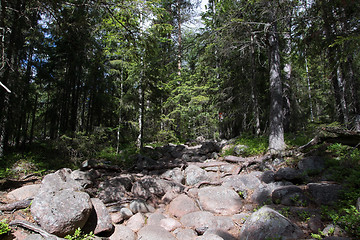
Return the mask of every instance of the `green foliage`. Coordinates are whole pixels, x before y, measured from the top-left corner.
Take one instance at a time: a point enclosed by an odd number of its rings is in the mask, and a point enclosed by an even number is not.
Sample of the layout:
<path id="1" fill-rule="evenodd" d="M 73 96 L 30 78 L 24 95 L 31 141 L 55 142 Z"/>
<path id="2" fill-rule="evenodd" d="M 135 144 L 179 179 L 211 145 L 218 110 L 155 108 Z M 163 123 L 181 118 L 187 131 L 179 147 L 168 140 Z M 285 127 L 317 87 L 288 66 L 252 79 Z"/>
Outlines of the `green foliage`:
<path id="1" fill-rule="evenodd" d="M 253 136 L 246 134 L 244 134 L 236 139 L 233 147 L 227 150 L 226 151 L 225 153 L 229 155 L 234 153 L 234 147 L 237 145 L 244 145 L 248 147 L 249 148 L 244 148 L 241 154 L 241 155 L 245 157 L 249 156 L 253 156 L 261 154 L 263 154 L 267 151 L 268 145 L 268 140 L 266 136 Z"/>
<path id="2" fill-rule="evenodd" d="M 82 233 L 81 229 L 79 228 L 77 229 L 76 230 L 73 235 L 69 235 L 65 236 L 65 239 L 72 240 L 89 240 L 94 239 L 95 235 L 91 232 L 92 233 L 86 234 Z"/>
<path id="3" fill-rule="evenodd" d="M 4 219 L 0 221 L 0 235 L 2 235 L 7 233 L 11 231 L 11 228 L 10 230 L 9 226 L 7 222 L 7 219 Z"/>

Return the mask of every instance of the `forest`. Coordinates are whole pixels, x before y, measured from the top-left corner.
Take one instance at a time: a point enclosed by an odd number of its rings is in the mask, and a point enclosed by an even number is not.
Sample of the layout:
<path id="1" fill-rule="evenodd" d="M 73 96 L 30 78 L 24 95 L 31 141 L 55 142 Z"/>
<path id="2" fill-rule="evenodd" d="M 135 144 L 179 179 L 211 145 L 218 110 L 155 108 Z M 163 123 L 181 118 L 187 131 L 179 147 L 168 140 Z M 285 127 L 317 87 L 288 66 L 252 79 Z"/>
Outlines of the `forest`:
<path id="1" fill-rule="evenodd" d="M 270 152 L 279 153 L 286 148 L 284 136 L 306 131 L 311 125 L 332 124 L 351 130 L 359 130 L 359 57 L 360 31 L 359 27 L 360 3 L 355 0 L 279 0 L 275 1 L 251 0 L 210 0 L 199 14 L 201 1 L 179 0 L 104 0 L 100 1 L 84 0 L 55 1 L 51 0 L 1 0 L 0 34 L 1 50 L 0 83 L 0 157 L 15 152 L 26 152 L 33 146 L 40 143 L 93 142 L 93 151 L 105 150 L 106 154 L 117 154 L 126 148 L 141 148 L 144 144 L 181 143 L 202 136 L 206 139 L 229 139 L 244 134 L 251 136 L 267 136 Z M 96 148 L 102 144 L 103 149 Z"/>

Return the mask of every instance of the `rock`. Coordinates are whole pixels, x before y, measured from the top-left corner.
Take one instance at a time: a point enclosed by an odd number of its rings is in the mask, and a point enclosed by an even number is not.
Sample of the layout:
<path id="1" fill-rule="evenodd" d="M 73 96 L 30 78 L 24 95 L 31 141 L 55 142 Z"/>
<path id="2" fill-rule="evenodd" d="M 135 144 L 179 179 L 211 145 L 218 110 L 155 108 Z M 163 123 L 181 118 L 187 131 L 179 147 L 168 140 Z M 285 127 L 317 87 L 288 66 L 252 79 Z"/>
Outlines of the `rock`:
<path id="1" fill-rule="evenodd" d="M 42 240 L 46 239 L 44 238 L 39 234 L 30 234 L 32 235 L 28 235 L 25 239 L 26 240 Z"/>
<path id="2" fill-rule="evenodd" d="M 209 229 L 216 229 L 226 231 L 230 231 L 234 229 L 235 229 L 235 225 L 231 217 L 225 216 L 215 216 L 214 218 L 215 226 Z"/>
<path id="3" fill-rule="evenodd" d="M 130 228 L 132 231 L 136 232 L 140 230 L 145 224 L 145 219 L 142 213 L 137 213 L 130 218 L 126 224 L 126 226 Z"/>
<path id="4" fill-rule="evenodd" d="M 311 232 L 316 234 L 321 230 L 325 227 L 324 226 L 322 222 L 320 217 L 314 216 L 312 218 L 311 216 L 308 222 L 307 221 L 308 226 L 311 231 Z"/>
<path id="5" fill-rule="evenodd" d="M 309 175 L 317 174 L 318 173 L 325 169 L 325 162 L 323 158 L 318 156 L 310 156 L 300 160 L 298 163 L 298 167 L 301 171 L 305 172 Z"/>
<path id="6" fill-rule="evenodd" d="M 332 236 L 330 237 L 326 237 L 322 239 L 324 240 L 353 240 L 350 238 L 344 237 L 340 237 Z"/>
<path id="7" fill-rule="evenodd" d="M 217 235 L 213 234 L 208 234 L 205 236 L 206 235 L 197 237 L 196 236 L 195 240 L 223 240 L 223 238 Z"/>
<path id="8" fill-rule="evenodd" d="M 193 199 L 184 194 L 183 194 L 181 195 L 180 195 L 172 201 L 170 202 L 168 210 L 170 214 L 171 214 L 176 217 L 180 217 L 179 218 L 191 212 L 199 211 L 200 210 Z"/>
<path id="9" fill-rule="evenodd" d="M 124 207 L 119 210 L 121 211 L 111 213 L 110 216 L 113 223 L 119 223 L 123 221 L 124 220 L 126 220 L 133 216 L 133 212 L 129 209 Z"/>
<path id="10" fill-rule="evenodd" d="M 249 147 L 245 145 L 236 145 L 234 148 L 234 152 L 236 155 L 240 155 L 244 154 Z"/>
<path id="11" fill-rule="evenodd" d="M 135 240 L 136 238 L 136 236 L 134 232 L 128 227 L 123 225 L 117 225 L 119 224 L 115 225 L 115 230 L 113 234 L 109 237 L 109 240 Z"/>
<path id="12" fill-rule="evenodd" d="M 185 170 L 185 181 L 186 185 L 188 185 L 192 186 L 200 182 L 205 181 L 209 181 L 210 179 L 210 178 L 207 174 L 207 172 L 199 167 L 194 165 L 189 165 Z"/>
<path id="13" fill-rule="evenodd" d="M 155 225 L 159 226 L 162 219 L 166 219 L 167 217 L 161 213 L 154 213 L 150 215 L 149 214 L 147 221 L 147 225 Z"/>
<path id="14" fill-rule="evenodd" d="M 74 170 L 71 174 L 71 178 L 80 183 L 81 186 L 85 189 L 91 187 L 92 187 L 93 183 L 93 175 L 88 171 L 86 172 L 78 170 Z"/>
<path id="15" fill-rule="evenodd" d="M 131 191 L 136 197 L 140 198 L 157 202 L 158 201 L 164 196 L 166 192 L 171 191 L 178 193 L 182 192 L 184 189 L 184 187 L 174 182 L 169 181 L 161 179 L 157 179 L 149 176 L 142 179 L 134 183 L 134 184 Z"/>
<path id="16" fill-rule="evenodd" d="M 41 185 L 39 192 L 54 192 L 63 190 L 68 189 L 70 189 L 74 191 L 83 191 L 84 189 L 81 185 L 81 183 L 73 179 L 71 175 L 72 172 L 71 169 L 65 168 L 59 170 L 54 173 L 46 175 L 43 179 Z"/>
<path id="17" fill-rule="evenodd" d="M 243 224 L 250 216 L 250 214 L 246 213 L 238 213 L 240 214 L 235 214 L 232 216 L 232 220 L 237 223 L 239 224 Z"/>
<path id="18" fill-rule="evenodd" d="M 182 184 L 186 183 L 185 182 L 185 178 L 183 173 L 180 168 L 176 168 L 169 170 L 162 174 L 161 176 L 164 178 L 166 178 L 174 180 L 174 182 Z"/>
<path id="19" fill-rule="evenodd" d="M 251 191 L 256 189 L 261 183 L 261 182 L 258 177 L 259 176 L 261 175 L 261 172 L 251 172 L 251 173 L 243 175 L 239 175 L 229 176 L 225 177 L 222 185 L 229 188 L 233 188 L 236 192 L 241 191 Z"/>
<path id="20" fill-rule="evenodd" d="M 133 214 L 140 212 L 141 213 L 155 212 L 155 208 L 148 204 L 144 201 L 140 199 L 138 199 L 131 202 L 129 207 Z"/>
<path id="21" fill-rule="evenodd" d="M 138 240 L 176 240 L 176 238 L 170 233 L 163 228 L 159 226 L 155 226 L 151 225 L 150 226 L 146 226 L 139 231 L 138 234 Z"/>
<path id="22" fill-rule="evenodd" d="M 200 153 L 204 155 L 208 154 L 209 153 L 211 154 L 213 152 L 218 152 L 222 149 L 220 147 L 217 143 L 210 141 L 208 142 L 206 142 L 202 143 L 200 150 Z"/>
<path id="23" fill-rule="evenodd" d="M 199 189 L 198 196 L 200 203 L 204 210 L 212 212 L 216 214 L 227 215 L 232 215 L 239 212 L 242 206 L 242 201 L 239 195 L 234 190 L 220 186 L 210 187 L 206 187 Z"/>
<path id="24" fill-rule="evenodd" d="M 83 228 L 85 232 L 90 232 L 91 230 L 94 234 L 99 235 L 108 235 L 113 232 L 114 227 L 112 223 L 112 220 L 108 211 L 106 207 L 103 202 L 99 199 L 95 198 L 91 198 L 91 202 L 93 206 L 93 211 L 92 211 L 86 224 Z"/>
<path id="25" fill-rule="evenodd" d="M 174 232 L 175 235 L 177 240 L 187 240 L 194 239 L 197 235 L 195 231 L 191 229 L 185 228 L 187 229 L 176 229 Z"/>
<path id="26" fill-rule="evenodd" d="M 332 235 L 336 236 L 340 236 L 343 235 L 344 231 L 345 230 L 341 229 L 338 225 L 331 224 L 328 224 L 322 231 L 323 235 L 328 236 Z"/>
<path id="27" fill-rule="evenodd" d="M 220 229 L 208 229 L 204 234 L 203 236 L 205 237 L 204 240 L 210 239 L 214 236 L 220 237 L 220 239 L 225 240 L 236 240 L 236 238 L 232 235 L 227 232 Z"/>
<path id="28" fill-rule="evenodd" d="M 277 204 L 282 204 L 288 206 L 305 206 L 308 204 L 308 200 L 304 194 L 302 189 L 296 186 L 292 185 L 293 186 L 286 186 L 280 187 L 276 189 L 272 192 L 272 201 Z"/>
<path id="29" fill-rule="evenodd" d="M 198 211 L 196 212 L 192 212 L 187 214 L 182 217 L 181 216 L 180 222 L 186 227 L 192 228 L 205 227 L 211 228 L 217 225 L 213 214 L 209 212 L 205 211 Z"/>
<path id="30" fill-rule="evenodd" d="M 301 229 L 294 224 L 288 219 L 272 209 L 266 206 L 264 206 L 254 213 L 247 219 L 240 232 L 239 239 L 255 240 L 276 239 L 280 238 L 285 240 L 290 239 L 301 239 L 304 235 Z"/>
<path id="31" fill-rule="evenodd" d="M 176 229 L 177 228 L 181 227 L 181 223 L 176 220 L 172 218 L 165 218 L 160 220 L 160 226 L 164 228 L 166 230 L 170 232 Z"/>
<path id="32" fill-rule="evenodd" d="M 88 219 L 92 209 L 92 204 L 89 195 L 83 192 L 78 191 L 74 191 L 70 189 L 66 189 L 54 192 L 42 192 L 35 197 L 31 206 L 31 214 L 39 225 L 48 232 L 61 237 L 71 234 L 78 228 L 82 228 Z"/>
<path id="33" fill-rule="evenodd" d="M 23 200 L 30 198 L 33 198 L 38 192 L 41 186 L 40 184 L 34 184 L 32 185 L 27 185 L 14 190 L 8 193 L 7 196 L 9 199 L 18 201 Z"/>
<path id="34" fill-rule="evenodd" d="M 276 172 L 275 176 L 275 180 L 278 181 L 289 181 L 295 183 L 302 183 L 304 179 L 303 172 L 289 167 L 283 167 L 285 168 L 281 168 Z"/>
<path id="35" fill-rule="evenodd" d="M 275 181 L 275 174 L 274 172 L 269 170 L 270 171 L 266 171 L 261 174 L 259 178 L 259 179 L 265 183 L 267 183 L 267 184 Z"/>
<path id="36" fill-rule="evenodd" d="M 307 185 L 308 189 L 308 190 L 314 201 L 317 205 L 331 205 L 335 203 L 338 199 L 341 188 L 342 189 L 341 185 L 330 183 L 310 183 Z"/>
<path id="37" fill-rule="evenodd" d="M 98 198 L 99 198 L 105 203 L 114 202 L 119 201 L 125 197 L 125 193 L 126 191 L 130 191 L 132 186 L 132 179 L 128 176 L 118 176 L 120 177 L 115 177 L 108 180 L 106 180 L 100 183 L 98 189 L 99 187 L 100 193 L 99 191 Z"/>

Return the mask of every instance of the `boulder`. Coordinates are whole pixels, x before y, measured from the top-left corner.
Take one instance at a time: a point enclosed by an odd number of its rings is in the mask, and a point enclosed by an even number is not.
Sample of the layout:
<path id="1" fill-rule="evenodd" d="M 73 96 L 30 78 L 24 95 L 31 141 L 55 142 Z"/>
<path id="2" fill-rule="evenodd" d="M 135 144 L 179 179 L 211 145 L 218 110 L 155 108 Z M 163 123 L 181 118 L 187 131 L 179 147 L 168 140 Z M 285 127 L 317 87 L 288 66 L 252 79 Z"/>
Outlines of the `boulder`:
<path id="1" fill-rule="evenodd" d="M 138 240 L 176 240 L 176 238 L 170 233 L 163 228 L 159 226 L 150 225 L 142 228 L 138 233 Z"/>
<path id="2" fill-rule="evenodd" d="M 275 173 L 273 171 L 269 170 L 264 172 L 260 175 L 259 179 L 265 183 L 267 183 L 267 184 L 275 181 Z"/>
<path id="3" fill-rule="evenodd" d="M 232 235 L 226 231 L 219 229 L 210 229 L 206 230 L 203 236 L 204 238 L 204 240 L 212 239 L 213 236 L 221 237 L 218 239 L 225 240 L 236 240 L 236 238 Z"/>
<path id="4" fill-rule="evenodd" d="M 105 203 L 114 202 L 119 201 L 125 197 L 125 193 L 126 191 L 130 191 L 132 186 L 132 179 L 128 176 L 118 176 L 120 177 L 115 177 L 104 181 L 99 184 L 99 191 L 98 198 L 99 198 Z"/>
<path id="5" fill-rule="evenodd" d="M 289 167 L 283 167 L 285 168 L 281 168 L 276 172 L 275 177 L 274 175 L 276 181 L 289 181 L 293 183 L 301 183 L 304 181 L 304 177 L 303 172 Z"/>
<path id="6" fill-rule="evenodd" d="M 201 227 L 212 228 L 216 226 L 217 224 L 214 216 L 212 213 L 205 211 L 198 211 L 196 212 L 192 212 L 187 214 L 182 217 L 181 217 L 180 221 L 185 227 L 194 228 L 194 229 L 197 228 Z"/>
<path id="7" fill-rule="evenodd" d="M 212 141 L 210 141 L 202 143 L 200 150 L 200 153 L 204 155 L 205 155 L 209 153 L 215 152 L 219 152 L 221 149 L 221 147 L 216 143 Z"/>
<path id="8" fill-rule="evenodd" d="M 41 185 L 39 192 L 53 192 L 60 191 L 66 189 L 70 189 L 76 191 L 83 191 L 84 189 L 79 181 L 74 180 L 72 177 L 72 170 L 67 168 L 64 168 L 59 170 L 54 173 L 46 175 L 43 179 Z"/>
<path id="9" fill-rule="evenodd" d="M 234 148 L 234 152 L 236 155 L 240 155 L 244 154 L 249 147 L 245 145 L 236 145 Z"/>
<path id="10" fill-rule="evenodd" d="M 95 198 L 91 198 L 91 202 L 93 206 L 93 209 L 86 224 L 83 229 L 84 229 L 84 231 L 88 232 L 92 231 L 94 234 L 99 235 L 108 235 L 113 232 L 114 227 L 109 213 L 106 207 L 103 202 L 99 199 Z"/>
<path id="11" fill-rule="evenodd" d="M 309 175 L 315 174 L 320 172 L 325 169 L 325 161 L 322 157 L 316 156 L 310 156 L 300 160 L 298 163 L 298 167 L 301 171 L 305 172 Z"/>
<path id="12" fill-rule="evenodd" d="M 92 210 L 92 204 L 89 195 L 86 193 L 69 189 L 52 192 L 42 192 L 35 197 L 31 206 L 31 211 L 32 215 L 38 224 L 46 231 L 61 237 L 74 233 L 77 228 L 82 228 L 88 219 Z"/>
<path id="13" fill-rule="evenodd" d="M 158 212 L 151 214 L 150 214 L 147 219 L 147 225 L 155 225 L 159 226 L 161 222 L 162 219 L 166 219 L 167 217 L 161 213 L 156 213 Z"/>
<path id="14" fill-rule="evenodd" d="M 129 207 L 132 212 L 133 213 L 135 214 L 139 212 L 142 213 L 154 212 L 155 210 L 155 208 L 148 204 L 144 201 L 140 199 L 135 199 L 137 200 L 133 200 L 130 204 Z"/>
<path id="15" fill-rule="evenodd" d="M 188 213 L 198 211 L 200 210 L 193 199 L 184 194 L 177 196 L 173 201 L 170 202 L 168 209 L 169 213 L 176 217 L 181 217 Z"/>
<path id="16" fill-rule="evenodd" d="M 291 239 L 300 239 L 305 235 L 300 228 L 294 224 L 288 219 L 274 210 L 266 206 L 264 206 L 254 213 L 247 219 L 240 232 L 239 239 L 255 240 L 276 239 L 290 240 Z"/>
<path id="17" fill-rule="evenodd" d="M 33 198 L 38 192 L 41 186 L 40 184 L 34 184 L 32 185 L 27 185 L 14 190 L 8 193 L 7 196 L 9 199 L 18 201 L 23 200 L 30 198 Z"/>
<path id="18" fill-rule="evenodd" d="M 165 178 L 171 179 L 175 182 L 177 183 L 184 184 L 185 182 L 184 174 L 180 168 L 176 168 L 169 170 L 162 174 L 162 177 Z"/>
<path id="19" fill-rule="evenodd" d="M 201 205 L 204 210 L 209 211 L 216 214 L 227 215 L 232 215 L 238 213 L 241 209 L 242 205 L 242 201 L 238 193 L 231 189 L 221 186 L 211 186 L 209 187 L 200 188 L 198 194 L 199 201 Z"/>
<path id="20" fill-rule="evenodd" d="M 130 228 L 132 231 L 136 232 L 140 230 L 145 224 L 145 218 L 143 214 L 141 213 L 137 213 L 130 218 L 126 224 L 126 226 Z"/>
<path id="21" fill-rule="evenodd" d="M 117 225 L 119 224 L 115 225 L 115 230 L 113 234 L 109 237 L 109 240 L 135 240 L 136 238 L 136 236 L 134 232 L 128 227 L 123 225 Z"/>
<path id="22" fill-rule="evenodd" d="M 88 172 L 77 170 L 75 170 L 71 172 L 71 178 L 80 183 L 81 186 L 85 189 L 91 187 L 92 187 L 94 178 L 92 173 L 90 172 L 92 171 L 86 171 Z"/>
<path id="23" fill-rule="evenodd" d="M 332 183 L 310 183 L 306 186 L 308 187 L 308 191 L 317 205 L 333 205 L 338 199 L 340 192 L 342 188 L 341 185 Z"/>
<path id="24" fill-rule="evenodd" d="M 261 172 L 251 172 L 251 173 L 243 175 L 238 175 L 228 176 L 224 178 L 223 183 L 222 185 L 229 188 L 233 188 L 236 191 L 251 191 L 256 189 L 261 183 L 261 182 L 258 177 L 261 175 Z"/>
<path id="25" fill-rule="evenodd" d="M 302 189 L 296 186 L 292 185 L 288 186 L 279 187 L 272 192 L 272 201 L 277 204 L 282 204 L 288 206 L 304 206 L 308 204 L 308 200 L 304 194 Z"/>
<path id="26" fill-rule="evenodd" d="M 207 172 L 199 167 L 194 165 L 189 165 L 185 170 L 185 181 L 186 185 L 188 185 L 192 186 L 200 182 L 204 181 L 208 181 L 210 180 L 210 176 L 208 176 Z"/>
<path id="27" fill-rule="evenodd" d="M 175 236 L 176 234 L 176 239 L 179 240 L 185 240 L 194 239 L 197 235 L 195 231 L 191 229 L 185 228 L 187 229 L 176 229 L 174 232 Z"/>
<path id="28" fill-rule="evenodd" d="M 166 230 L 170 232 L 180 227 L 181 227 L 181 223 L 176 220 L 172 218 L 165 218 L 160 220 L 160 226 L 164 228 Z"/>

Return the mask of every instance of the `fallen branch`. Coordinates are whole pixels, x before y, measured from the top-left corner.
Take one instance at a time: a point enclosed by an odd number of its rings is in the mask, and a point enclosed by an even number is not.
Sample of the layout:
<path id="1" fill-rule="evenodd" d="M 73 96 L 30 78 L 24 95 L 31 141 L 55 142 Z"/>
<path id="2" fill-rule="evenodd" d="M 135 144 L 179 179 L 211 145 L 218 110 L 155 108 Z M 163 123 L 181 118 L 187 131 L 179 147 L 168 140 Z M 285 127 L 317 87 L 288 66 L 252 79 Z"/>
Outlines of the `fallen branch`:
<path id="1" fill-rule="evenodd" d="M 65 238 L 60 238 L 55 235 L 49 233 L 44 230 L 39 226 L 29 222 L 22 220 L 14 220 L 9 223 L 9 226 L 17 226 L 25 228 L 33 231 L 40 234 L 43 237 L 48 240 L 61 240 Z"/>
<path id="2" fill-rule="evenodd" d="M 3 211 L 11 211 L 20 209 L 24 209 L 30 206 L 33 199 L 31 198 L 23 200 L 22 200 L 12 203 L 8 204 L 0 205 L 0 210 Z"/>

